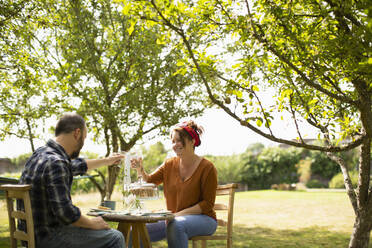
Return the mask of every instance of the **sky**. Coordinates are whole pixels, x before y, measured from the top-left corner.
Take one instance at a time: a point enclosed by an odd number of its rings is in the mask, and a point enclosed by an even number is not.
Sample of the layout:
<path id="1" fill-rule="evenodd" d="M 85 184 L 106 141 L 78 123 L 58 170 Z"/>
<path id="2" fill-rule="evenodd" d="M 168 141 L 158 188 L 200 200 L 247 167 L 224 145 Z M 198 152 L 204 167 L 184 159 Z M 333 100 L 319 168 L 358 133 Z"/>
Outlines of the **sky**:
<path id="1" fill-rule="evenodd" d="M 249 145 L 255 143 L 261 143 L 267 146 L 272 146 L 279 145 L 264 138 L 245 127 L 241 126 L 236 120 L 226 114 L 222 109 L 209 109 L 201 116 L 193 120 L 198 124 L 204 127 L 204 133 L 201 138 L 202 144 L 196 149 L 196 153 L 200 155 L 225 155 L 238 154 L 244 152 Z M 9 158 L 13 158 L 25 153 L 30 153 L 31 151 L 30 145 L 28 141 L 14 138 L 9 138 L 4 142 L 0 142 L 0 158 L 8 157 Z M 89 151 L 104 156 L 106 151 L 105 146 L 95 144 L 89 139 L 89 135 L 81 152 Z M 279 137 L 290 138 L 295 137 L 294 129 L 285 124 L 275 125 L 275 130 Z M 166 149 L 171 150 L 171 143 L 168 137 L 166 137 L 144 141 L 143 144 L 147 146 L 160 141 L 164 144 Z M 46 142 L 40 140 L 36 142 L 35 147 L 43 146 Z M 47 138 L 53 138 L 52 134 L 51 136 Z"/>

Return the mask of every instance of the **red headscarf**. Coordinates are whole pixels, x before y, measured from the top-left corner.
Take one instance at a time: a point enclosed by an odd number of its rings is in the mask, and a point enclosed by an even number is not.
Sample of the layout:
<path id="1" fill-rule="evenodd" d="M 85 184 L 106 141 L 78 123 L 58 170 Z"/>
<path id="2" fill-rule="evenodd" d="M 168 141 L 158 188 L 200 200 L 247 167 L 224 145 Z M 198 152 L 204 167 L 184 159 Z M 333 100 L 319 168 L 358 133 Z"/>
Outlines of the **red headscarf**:
<path id="1" fill-rule="evenodd" d="M 196 147 L 200 145 L 201 143 L 199 135 L 193 128 L 188 126 L 186 121 L 182 123 L 177 125 L 179 127 L 185 130 L 192 138 L 193 139 L 195 140 L 195 145 Z"/>

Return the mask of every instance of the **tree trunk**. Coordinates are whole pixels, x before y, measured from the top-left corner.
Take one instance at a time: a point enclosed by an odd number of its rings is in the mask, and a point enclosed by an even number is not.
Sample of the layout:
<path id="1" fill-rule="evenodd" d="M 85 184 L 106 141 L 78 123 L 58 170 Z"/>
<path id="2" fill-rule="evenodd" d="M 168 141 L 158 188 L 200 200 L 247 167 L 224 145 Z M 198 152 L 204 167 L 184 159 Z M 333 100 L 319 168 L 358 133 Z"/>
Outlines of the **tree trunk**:
<path id="1" fill-rule="evenodd" d="M 359 173 L 357 193 L 357 205 L 356 216 L 354 226 L 349 245 L 349 248 L 368 248 L 370 236 L 371 224 L 371 218 L 372 212 L 370 209 L 370 196 L 369 183 L 370 179 L 371 151 L 371 138 L 366 138 L 363 142 L 360 150 Z"/>
<path id="2" fill-rule="evenodd" d="M 108 167 L 108 176 L 107 185 L 106 200 L 111 200 L 111 197 L 113 192 L 117 177 L 118 177 L 120 171 L 120 167 L 114 165 Z"/>
<path id="3" fill-rule="evenodd" d="M 370 219 L 367 215 L 362 218 L 358 215 L 355 220 L 354 226 L 349 245 L 349 248 L 368 248 L 369 241 L 370 237 L 370 223 L 367 221 Z"/>
<path id="4" fill-rule="evenodd" d="M 99 191 L 101 196 L 101 201 L 100 201 L 101 203 L 104 202 L 104 201 L 106 194 L 105 179 L 102 173 L 98 171 L 97 171 L 103 180 L 103 186 L 100 185 L 94 177 L 89 177 L 89 179 L 95 186 Z"/>
<path id="5" fill-rule="evenodd" d="M 26 118 L 26 122 L 28 131 L 29 139 L 32 151 L 32 154 L 35 150 L 35 148 L 33 140 L 33 135 L 31 125 L 28 118 Z"/>
<path id="6" fill-rule="evenodd" d="M 116 181 L 118 175 L 120 171 L 120 167 L 119 167 L 115 165 L 110 165 L 108 168 L 108 174 L 107 185 L 106 190 L 107 188 L 106 195 L 106 200 L 111 200 L 111 198 Z M 114 153 L 118 152 L 118 138 L 116 132 L 116 127 L 113 125 L 112 124 L 109 130 L 111 131 L 112 146 L 113 150 Z"/>
<path id="7" fill-rule="evenodd" d="M 371 152 L 371 139 L 365 138 L 360 147 L 359 175 L 358 182 L 358 187 L 355 191 L 344 160 L 332 153 L 327 153 L 327 156 L 339 164 L 344 177 L 344 183 L 356 217 L 355 220 L 353 230 L 348 248 L 368 248 L 370 236 L 372 214 L 370 196 L 371 194 L 369 188 L 370 172 L 371 158 L 370 160 Z"/>

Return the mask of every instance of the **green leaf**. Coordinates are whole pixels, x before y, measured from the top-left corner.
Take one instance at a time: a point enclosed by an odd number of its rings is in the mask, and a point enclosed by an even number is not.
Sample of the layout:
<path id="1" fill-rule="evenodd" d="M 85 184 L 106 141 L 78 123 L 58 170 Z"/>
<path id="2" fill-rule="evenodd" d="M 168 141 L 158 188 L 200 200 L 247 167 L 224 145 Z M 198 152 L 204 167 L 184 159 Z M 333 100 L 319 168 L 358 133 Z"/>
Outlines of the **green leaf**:
<path id="1" fill-rule="evenodd" d="M 318 101 L 318 99 L 312 99 L 311 102 L 310 100 L 308 104 L 311 105 L 315 105 Z"/>
<path id="2" fill-rule="evenodd" d="M 156 44 L 161 45 L 167 44 L 166 43 L 166 42 L 160 38 L 156 39 Z"/>
<path id="3" fill-rule="evenodd" d="M 182 61 L 177 61 L 177 64 L 175 65 L 179 66 L 183 66 L 186 64 Z"/>
<path id="4" fill-rule="evenodd" d="M 259 90 L 258 86 L 254 85 L 253 85 L 251 89 L 254 91 L 258 92 Z"/>
<path id="5" fill-rule="evenodd" d="M 261 117 L 260 119 L 259 117 L 256 121 L 256 125 L 259 127 L 261 127 L 263 122 L 262 121 Z"/>
<path id="6" fill-rule="evenodd" d="M 131 25 L 127 30 L 127 31 L 130 36 L 133 32 L 136 24 L 136 21 L 131 21 Z"/>
<path id="7" fill-rule="evenodd" d="M 122 11 L 123 15 L 128 15 L 131 8 L 131 5 L 127 3 L 125 3 Z"/>
<path id="8" fill-rule="evenodd" d="M 233 90 L 233 94 L 236 95 L 237 98 L 242 98 L 243 94 L 243 92 L 239 90 Z"/>

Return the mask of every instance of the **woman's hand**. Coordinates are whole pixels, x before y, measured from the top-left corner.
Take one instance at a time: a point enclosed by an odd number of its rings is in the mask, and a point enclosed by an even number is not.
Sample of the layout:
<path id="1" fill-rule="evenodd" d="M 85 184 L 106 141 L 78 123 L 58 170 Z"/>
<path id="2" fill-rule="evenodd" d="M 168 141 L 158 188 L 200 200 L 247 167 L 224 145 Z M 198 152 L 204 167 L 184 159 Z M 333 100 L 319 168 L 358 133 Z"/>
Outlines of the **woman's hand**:
<path id="1" fill-rule="evenodd" d="M 180 212 L 178 212 L 174 213 L 175 218 L 176 217 L 183 216 L 184 214 L 183 215 L 181 210 Z"/>
<path id="2" fill-rule="evenodd" d="M 176 215 L 174 216 L 177 217 L 187 215 L 194 215 L 201 214 L 202 212 L 202 211 L 199 204 L 196 204 L 188 208 L 186 208 L 182 210 L 172 214 Z"/>
<path id="3" fill-rule="evenodd" d="M 129 161 L 131 162 L 131 168 L 138 170 L 136 171 L 141 171 L 143 167 L 142 162 L 142 158 L 133 158 Z"/>
<path id="4" fill-rule="evenodd" d="M 131 164 L 131 168 L 135 169 L 137 170 L 137 174 L 138 178 L 142 178 L 145 182 L 147 182 L 148 176 L 146 172 L 144 170 L 143 166 L 143 162 L 142 158 L 134 158 L 130 160 Z"/>

